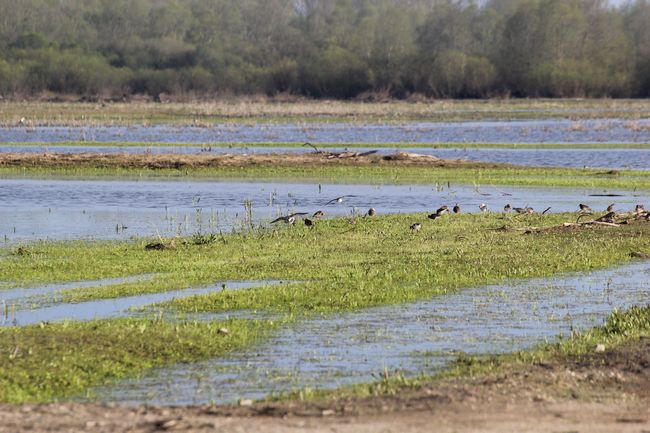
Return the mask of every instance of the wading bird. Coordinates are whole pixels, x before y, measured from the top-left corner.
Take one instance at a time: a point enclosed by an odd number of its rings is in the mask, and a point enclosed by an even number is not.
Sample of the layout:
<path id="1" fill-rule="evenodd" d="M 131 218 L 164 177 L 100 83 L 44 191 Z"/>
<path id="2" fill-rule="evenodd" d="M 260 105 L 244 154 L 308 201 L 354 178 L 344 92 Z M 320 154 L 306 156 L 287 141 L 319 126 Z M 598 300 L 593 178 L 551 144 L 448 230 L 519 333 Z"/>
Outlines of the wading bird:
<path id="1" fill-rule="evenodd" d="M 485 203 L 481 203 L 479 206 L 479 208 L 481 211 L 482 212 L 487 212 L 488 208 L 488 207 Z"/>
<path id="2" fill-rule="evenodd" d="M 291 225 L 295 223 L 295 217 L 298 216 L 303 216 L 308 214 L 305 212 L 301 212 L 299 213 L 293 213 L 289 215 L 279 217 L 272 221 L 270 222 L 273 223 L 280 222 L 284 222 L 290 225 Z"/>
<path id="3" fill-rule="evenodd" d="M 354 195 L 345 195 L 333 199 L 326 203 L 324 204 L 327 205 L 328 205 L 336 203 L 342 203 L 345 199 L 350 197 L 354 197 Z"/>
<path id="4" fill-rule="evenodd" d="M 593 210 L 587 205 L 580 203 L 579 206 L 580 212 L 583 213 L 593 213 Z"/>
<path id="5" fill-rule="evenodd" d="M 444 214 L 449 212 L 449 209 L 447 205 L 444 205 L 442 206 L 436 210 L 436 215 L 437 213 L 439 217 L 440 216 Z"/>
<path id="6" fill-rule="evenodd" d="M 531 207 L 525 206 L 527 207 L 521 208 L 517 207 L 513 208 L 515 212 L 516 212 L 519 214 L 532 214 L 534 213 L 534 209 Z"/>

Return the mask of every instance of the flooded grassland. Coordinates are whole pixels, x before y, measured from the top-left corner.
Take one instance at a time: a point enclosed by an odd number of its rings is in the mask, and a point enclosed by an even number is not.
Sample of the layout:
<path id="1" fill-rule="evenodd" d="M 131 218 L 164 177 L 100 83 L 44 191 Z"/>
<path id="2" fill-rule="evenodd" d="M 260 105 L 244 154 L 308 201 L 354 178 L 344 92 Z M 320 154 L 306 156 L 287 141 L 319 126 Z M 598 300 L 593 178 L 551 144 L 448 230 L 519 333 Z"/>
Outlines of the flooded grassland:
<path id="1" fill-rule="evenodd" d="M 430 378 L 501 374 L 553 364 L 564 357 L 593 356 L 596 347 L 623 351 L 650 334 L 649 297 L 650 218 L 641 205 L 650 203 L 650 107 L 646 101 L 534 101 L 512 101 L 366 104 L 334 103 L 89 104 L 4 103 L 0 105 L 0 328 L 0 403 L 72 401 L 170 405 L 247 402 L 251 399 L 295 399 L 401 396 L 433 386 Z M 442 205 L 457 205 L 459 213 L 436 212 Z M 578 204 L 594 209 L 578 213 Z"/>
<path id="2" fill-rule="evenodd" d="M 345 328 L 345 321 L 362 319 L 363 315 L 340 316 L 336 314 L 441 297 L 439 302 L 448 302 L 450 293 L 487 284 L 500 286 L 509 279 L 538 278 L 566 272 L 603 268 L 630 261 L 630 253 L 650 250 L 650 224 L 643 219 L 616 227 L 560 228 L 526 233 L 525 228 L 551 226 L 576 219 L 574 214 L 508 216 L 503 214 L 446 215 L 433 221 L 420 214 L 357 218 L 353 225 L 345 217 L 318 221 L 315 226 L 284 226 L 199 239 L 194 237 L 162 240 L 163 248 L 148 248 L 148 241 L 34 243 L 21 247 L 7 247 L 2 252 L 2 293 L 24 293 L 5 302 L 6 326 L 0 330 L 2 348 L 1 401 L 19 402 L 79 396 L 92 388 L 146 372 L 151 368 L 215 358 L 266 339 L 290 325 L 301 335 L 300 322 L 311 317 L 321 321 L 319 327 Z M 21 326 L 21 322 L 36 322 L 40 310 L 77 302 L 104 299 L 124 300 L 149 293 L 173 293 L 175 300 L 119 318 L 82 321 L 63 321 L 65 313 L 35 325 Z M 606 303 L 608 286 L 596 284 L 593 292 L 605 308 L 581 308 L 577 292 L 565 292 L 561 283 L 558 289 L 590 319 L 583 323 L 578 310 L 570 312 L 562 302 L 540 314 L 542 318 L 563 317 L 564 326 L 587 326 L 603 319 L 614 306 Z M 223 289 L 218 282 L 259 281 L 264 285 L 236 290 Z M 545 309 L 539 290 L 518 289 L 516 285 L 511 289 Z M 503 303 L 497 288 L 481 302 L 488 309 Z M 44 293 L 43 285 L 103 280 L 94 284 L 69 285 Z M 632 280 L 629 289 L 638 289 L 640 300 L 633 295 L 625 306 L 642 301 L 645 291 Z M 613 279 L 609 287 L 617 294 L 622 286 Z M 408 228 L 416 222 L 423 224 L 419 231 Z M 35 288 L 34 298 L 25 299 L 31 287 Z M 68 318 L 74 319 L 73 307 L 68 308 Z M 191 290 L 206 287 L 201 295 Z M 105 279 L 146 276 L 124 280 Z M 369 332 L 369 339 L 382 333 Z"/>

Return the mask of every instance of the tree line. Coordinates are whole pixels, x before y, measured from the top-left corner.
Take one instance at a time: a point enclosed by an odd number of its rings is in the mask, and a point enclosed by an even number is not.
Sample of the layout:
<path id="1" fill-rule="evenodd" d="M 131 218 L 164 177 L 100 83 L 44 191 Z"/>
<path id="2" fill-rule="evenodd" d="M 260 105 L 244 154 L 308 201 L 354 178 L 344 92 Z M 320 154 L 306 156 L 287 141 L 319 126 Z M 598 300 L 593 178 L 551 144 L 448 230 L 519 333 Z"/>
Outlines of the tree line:
<path id="1" fill-rule="evenodd" d="M 419 95 L 438 98 L 483 98 L 495 96 L 532 97 L 650 97 L 650 0 L 631 0 L 614 8 L 607 0 L 345 0 L 19 0 L 0 0 L 0 95 L 24 97 L 49 93 L 109 97 L 134 94 L 166 94 L 214 97 L 226 94 L 291 94 L 319 98 L 360 98 L 374 95 L 403 98 Z"/>

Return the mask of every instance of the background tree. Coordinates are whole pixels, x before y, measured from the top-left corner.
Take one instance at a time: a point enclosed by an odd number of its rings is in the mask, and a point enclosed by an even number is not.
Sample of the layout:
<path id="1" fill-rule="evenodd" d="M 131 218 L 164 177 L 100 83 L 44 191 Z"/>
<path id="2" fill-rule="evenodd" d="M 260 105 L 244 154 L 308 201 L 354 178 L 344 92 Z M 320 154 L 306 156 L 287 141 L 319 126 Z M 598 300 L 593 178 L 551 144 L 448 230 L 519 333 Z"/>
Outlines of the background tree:
<path id="1" fill-rule="evenodd" d="M 214 97 L 225 94 L 275 94 L 283 92 L 320 98 L 391 97 L 404 98 L 415 92 L 438 98 L 477 98 L 502 95 L 561 97 L 649 97 L 650 87 L 650 0 L 632 0 L 616 7 L 606 0 L 25 0 L 17 1 L 0 0 L 0 95 L 27 96 L 54 93 L 121 98 L 123 94 L 146 94 L 156 97 L 162 93 Z"/>

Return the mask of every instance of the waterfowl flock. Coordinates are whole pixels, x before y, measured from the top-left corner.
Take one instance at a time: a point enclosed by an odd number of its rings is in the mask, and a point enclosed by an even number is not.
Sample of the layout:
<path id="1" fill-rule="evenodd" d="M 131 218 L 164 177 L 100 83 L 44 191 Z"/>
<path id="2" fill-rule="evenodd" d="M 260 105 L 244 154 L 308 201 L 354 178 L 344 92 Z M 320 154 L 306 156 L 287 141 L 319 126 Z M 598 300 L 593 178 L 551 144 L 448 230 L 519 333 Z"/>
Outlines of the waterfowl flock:
<path id="1" fill-rule="evenodd" d="M 643 204 L 637 204 L 633 211 L 625 213 L 618 213 L 614 210 L 615 202 L 606 207 L 605 214 L 594 220 L 594 222 L 603 223 L 614 223 L 617 216 L 633 216 L 638 219 L 640 217 L 650 221 L 650 212 L 647 212 Z M 516 212 L 515 216 L 536 214 L 541 215 L 545 215 L 552 207 L 548 207 L 541 212 L 537 212 L 531 206 L 518 207 L 514 207 L 508 202 L 503 208 L 504 213 Z M 461 205 L 457 203 L 450 209 L 448 205 L 443 205 L 433 212 L 426 217 L 431 220 L 435 220 L 448 213 L 461 214 Z M 294 225 L 297 217 L 308 215 L 308 212 L 297 212 L 275 218 L 271 223 L 283 222 L 289 225 Z M 312 214 L 311 218 L 303 218 L 304 225 L 311 228 L 314 227 L 317 221 L 323 218 L 325 214 L 321 209 Z M 586 215 L 592 215 L 595 211 L 588 205 L 580 202 L 578 209 L 579 218 Z M 345 195 L 333 199 L 325 203 L 325 205 L 341 203 L 347 198 L 355 196 L 349 195 Z M 419 232 L 422 227 L 422 222 L 416 222 L 410 225 L 410 230 L 414 233 Z M 363 216 L 366 217 L 374 217 L 377 213 L 376 209 L 371 207 Z M 482 202 L 479 206 L 480 212 L 485 213 L 489 212 L 488 205 Z M 348 223 L 353 225 L 357 222 L 356 218 L 352 217 L 348 219 Z"/>

